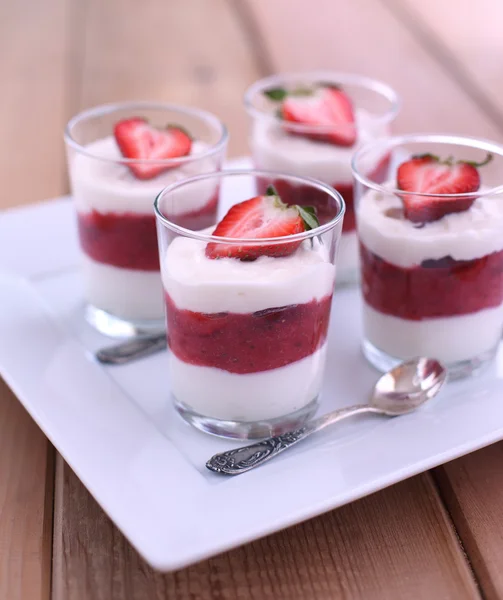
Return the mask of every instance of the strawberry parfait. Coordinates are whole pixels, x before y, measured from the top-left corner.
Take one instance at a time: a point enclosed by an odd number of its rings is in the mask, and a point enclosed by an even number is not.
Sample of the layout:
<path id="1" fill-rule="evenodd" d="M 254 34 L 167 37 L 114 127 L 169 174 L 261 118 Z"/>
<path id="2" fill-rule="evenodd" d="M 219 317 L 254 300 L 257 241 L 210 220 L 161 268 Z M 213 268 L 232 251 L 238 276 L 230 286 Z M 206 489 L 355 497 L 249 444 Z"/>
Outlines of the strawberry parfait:
<path id="1" fill-rule="evenodd" d="M 166 306 L 168 336 L 170 386 L 177 410 L 188 422 L 205 431 L 231 437 L 248 438 L 264 437 L 294 427 L 314 413 L 323 375 L 327 346 L 327 336 L 335 274 L 335 255 L 342 228 L 344 204 L 337 192 L 321 183 L 283 175 L 290 183 L 315 186 L 319 194 L 325 194 L 333 204 L 333 219 L 319 227 L 315 208 L 287 205 L 272 186 L 261 195 L 255 191 L 256 178 L 265 173 L 252 171 L 231 171 L 199 176 L 169 187 L 160 194 L 155 204 L 160 244 L 160 259 Z M 167 215 L 179 193 L 209 181 L 216 185 L 232 179 L 233 205 L 202 233 L 178 226 Z"/>
<path id="2" fill-rule="evenodd" d="M 166 105 L 139 103 L 103 106 L 83 112 L 70 121 L 65 131 L 70 179 L 76 208 L 87 307 L 86 314 L 88 321 L 103 333 L 114 336 L 134 335 L 163 326 L 164 311 L 153 203 L 157 194 L 168 184 L 200 173 L 220 170 L 225 153 L 227 136 L 224 126 L 212 115 L 198 110 Z M 202 185 L 180 200 L 171 218 L 181 225 L 195 229 L 204 229 L 214 222 L 218 201 L 218 186 Z"/>
<path id="3" fill-rule="evenodd" d="M 355 157 L 353 164 L 356 182 L 358 231 L 360 243 L 364 328 L 364 353 L 373 365 L 384 371 L 400 360 L 418 356 L 434 357 L 449 366 L 451 377 L 465 376 L 476 372 L 496 354 L 503 327 L 503 148 L 488 142 L 445 136 L 406 136 L 364 147 Z M 395 177 L 382 184 L 372 180 L 365 172 L 371 157 L 384 149 L 405 157 L 396 169 Z"/>
<path id="4" fill-rule="evenodd" d="M 385 84 L 359 76 L 329 72 L 311 72 L 300 74 L 288 74 L 269 77 L 254 84 L 245 94 L 245 105 L 252 118 L 250 145 L 255 166 L 260 169 L 277 170 L 322 181 L 338 190 L 345 200 L 346 213 L 338 261 L 338 282 L 346 283 L 357 279 L 358 247 L 356 233 L 351 166 L 351 158 L 355 151 L 367 142 L 389 136 L 391 123 L 398 112 L 399 101 L 394 91 Z M 288 203 L 317 206 L 320 223 L 328 221 L 333 216 L 318 204 L 323 200 L 310 186 L 292 185 L 267 177 L 262 183 L 264 189 L 272 183 Z M 384 181 L 387 177 L 389 154 L 377 157 L 373 166 L 375 178 Z"/>

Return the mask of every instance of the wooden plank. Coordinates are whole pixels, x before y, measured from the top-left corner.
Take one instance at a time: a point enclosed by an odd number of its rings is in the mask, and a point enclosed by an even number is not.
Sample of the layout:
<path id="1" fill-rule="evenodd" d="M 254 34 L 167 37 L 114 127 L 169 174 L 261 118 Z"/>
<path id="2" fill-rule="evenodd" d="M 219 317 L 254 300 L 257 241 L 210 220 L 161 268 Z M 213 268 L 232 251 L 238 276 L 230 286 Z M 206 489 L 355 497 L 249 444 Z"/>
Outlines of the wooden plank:
<path id="1" fill-rule="evenodd" d="M 49 446 L 45 437 L 0 378 L 0 598 L 7 600 L 47 600 L 50 594 L 50 577 L 52 530 L 53 449 Z"/>
<path id="2" fill-rule="evenodd" d="M 500 33 L 503 20 L 503 5 L 500 0 L 480 0 L 475 6 L 469 2 L 457 2 L 454 10 L 452 0 L 423 0 L 419 2 L 412 0 L 385 0 L 393 11 L 418 39 L 422 39 L 426 48 L 443 63 L 459 84 L 493 120 L 497 126 L 491 138 L 501 139 L 503 130 L 503 80 L 501 76 L 503 69 L 503 38 Z"/>
<path id="3" fill-rule="evenodd" d="M 502 501 L 503 479 L 503 471 L 501 467 L 503 460 L 503 443 L 498 443 L 449 463 L 435 471 L 435 476 L 446 504 L 468 555 L 474 572 L 487 600 L 496 600 L 503 597 L 503 573 L 501 567 L 503 560 L 503 505 Z"/>
<path id="4" fill-rule="evenodd" d="M 0 208 L 41 200 L 65 192 L 63 175 L 64 161 L 62 132 L 66 117 L 65 99 L 67 0 L 47 0 L 42 3 L 29 0 L 0 3 L 0 76 L 3 83 L 0 101 L 0 178 L 2 182 Z M 44 436 L 4 383 L 0 379 L 0 598 L 8 600 L 44 600 L 49 598 L 52 548 L 52 498 L 54 478 L 53 466 L 54 452 Z"/>
<path id="5" fill-rule="evenodd" d="M 0 179 L 2 183 L 2 197 L 0 204 L 1 208 L 42 200 L 65 192 L 64 165 L 64 147 L 62 141 L 62 133 L 67 116 L 65 91 L 67 28 L 66 22 L 69 0 L 46 0 L 40 3 L 29 0 L 16 0 L 16 2 L 0 2 L 0 77 L 3 84 L 0 99 Z"/>
<path id="6" fill-rule="evenodd" d="M 283 598 L 294 600 L 350 598 L 354 600 L 388 600 L 395 597 L 404 600 L 431 600 L 435 598 L 454 598 L 458 600 L 480 598 L 429 475 L 420 476 L 318 518 L 177 572 L 164 575 L 153 572 L 139 557 L 104 514 L 77 478 L 60 462 L 57 493 L 58 503 L 70 511 L 71 517 L 56 521 L 53 600 L 135 600 L 160 599 L 195 600 L 250 598 L 265 600 Z"/>
<path id="7" fill-rule="evenodd" d="M 396 132 L 416 132 L 436 131 L 495 137 L 495 123 L 483 113 L 443 65 L 430 55 L 428 48 L 407 29 L 390 9 L 378 0 L 357 0 L 335 3 L 330 0 L 311 0 L 307 3 L 302 0 L 246 0 L 250 11 L 255 18 L 275 70 L 331 69 L 361 73 L 387 82 L 397 90 L 403 99 L 403 108 L 395 127 Z"/>
<path id="8" fill-rule="evenodd" d="M 213 112 L 225 122 L 231 132 L 230 155 L 246 154 L 246 139 L 247 121 L 242 105 L 242 95 L 247 86 L 261 75 L 248 46 L 247 38 L 238 27 L 232 5 L 223 0 L 173 0 L 166 2 L 147 0 L 141 3 L 141 14 L 137 0 L 117 0 L 111 1 L 87 0 L 87 36 L 84 42 L 86 51 L 83 59 L 81 89 L 81 106 L 86 107 L 110 101 L 137 99 L 159 100 L 197 106 Z"/>

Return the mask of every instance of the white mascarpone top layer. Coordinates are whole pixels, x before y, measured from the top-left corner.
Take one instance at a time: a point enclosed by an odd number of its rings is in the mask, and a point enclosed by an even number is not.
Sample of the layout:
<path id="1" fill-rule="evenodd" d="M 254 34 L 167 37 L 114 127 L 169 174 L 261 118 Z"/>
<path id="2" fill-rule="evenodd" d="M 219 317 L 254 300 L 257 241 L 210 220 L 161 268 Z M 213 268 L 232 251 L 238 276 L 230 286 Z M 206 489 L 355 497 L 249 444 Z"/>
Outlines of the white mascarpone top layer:
<path id="1" fill-rule="evenodd" d="M 237 313 L 250 313 L 270 308 L 306 303 L 332 294 L 336 269 L 328 259 L 325 248 L 315 239 L 313 249 L 309 240 L 305 241 L 297 251 L 289 256 L 276 258 L 263 256 L 254 261 L 247 262 L 232 258 L 210 259 L 205 256 L 206 242 L 178 236 L 170 245 L 161 266 L 164 288 L 178 308 L 203 313 L 230 312 Z"/>
<path id="2" fill-rule="evenodd" d="M 331 185 L 345 183 L 352 183 L 351 159 L 356 150 L 366 143 L 375 139 L 389 136 L 388 125 L 378 121 L 367 111 L 360 109 L 356 109 L 355 114 L 358 135 L 356 144 L 350 148 L 317 141 L 298 135 L 287 134 L 280 122 L 259 118 L 255 120 L 250 143 L 255 164 L 258 168 L 281 171 L 297 175 L 315 178 Z"/>
<path id="3" fill-rule="evenodd" d="M 194 175 L 216 170 L 216 159 L 209 157 L 194 161 L 169 170 L 150 180 L 138 180 L 125 165 L 113 161 L 122 159 L 122 155 L 112 135 L 91 143 L 84 148 L 95 156 L 109 159 L 103 160 L 75 152 L 70 168 L 73 195 L 78 210 L 84 212 L 94 210 L 102 213 L 115 212 L 126 212 L 144 214 L 153 213 L 153 204 L 156 196 L 165 186 Z M 202 208 L 216 194 L 217 188 L 214 181 L 208 180 L 193 185 L 189 188 L 181 189 L 175 202 L 170 208 L 173 215 L 189 212 Z M 191 154 L 196 156 L 209 148 L 208 144 L 196 140 L 192 146 Z"/>
<path id="4" fill-rule="evenodd" d="M 438 259 L 449 256 L 456 260 L 472 260 L 503 249 L 503 195 L 479 197 L 468 211 L 449 214 L 438 220 L 418 227 L 403 217 L 398 218 L 385 214 L 389 209 L 402 207 L 402 202 L 397 195 L 370 190 L 363 195 L 358 205 L 357 216 L 358 232 L 361 242 L 371 251 L 388 262 L 403 267 L 415 266 L 428 259 Z M 388 182 L 383 186 L 394 189 L 394 182 Z M 487 191 L 487 188 L 481 187 L 480 192 Z"/>

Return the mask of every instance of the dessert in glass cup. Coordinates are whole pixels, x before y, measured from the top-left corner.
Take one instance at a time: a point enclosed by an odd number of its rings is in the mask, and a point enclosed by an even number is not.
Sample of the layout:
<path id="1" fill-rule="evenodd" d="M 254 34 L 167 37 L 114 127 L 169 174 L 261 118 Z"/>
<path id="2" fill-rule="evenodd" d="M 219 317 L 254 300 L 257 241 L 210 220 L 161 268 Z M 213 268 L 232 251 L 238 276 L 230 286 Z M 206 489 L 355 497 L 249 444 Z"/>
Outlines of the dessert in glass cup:
<path id="1" fill-rule="evenodd" d="M 362 76 L 325 71 L 315 71 L 302 73 L 282 74 L 260 80 L 249 88 L 245 96 L 245 105 L 252 122 L 250 145 L 253 161 L 256 168 L 282 171 L 323 181 L 341 193 L 347 206 L 338 261 L 338 284 L 356 281 L 358 261 L 358 246 L 355 227 L 351 158 L 355 151 L 367 142 L 390 135 L 390 127 L 399 109 L 399 99 L 393 89 L 382 83 Z M 274 183 L 286 201 L 301 205 L 317 205 L 317 192 L 302 185 L 280 185 L 269 177 L 264 180 L 263 189 Z M 385 179 L 388 165 L 388 154 L 377 158 L 373 167 L 375 179 Z M 321 223 L 330 219 L 332 215 L 319 210 L 318 215 Z"/>
<path id="2" fill-rule="evenodd" d="M 157 194 L 168 184 L 199 173 L 220 170 L 225 154 L 227 135 L 224 125 L 211 114 L 200 110 L 173 105 L 142 102 L 100 106 L 80 113 L 70 120 L 65 132 L 70 180 L 76 209 L 86 301 L 86 319 L 104 334 L 121 337 L 140 334 L 163 326 L 164 311 L 153 203 Z M 218 189 L 210 186 L 194 195 L 186 195 L 177 208 L 186 226 L 202 230 L 213 222 L 217 211 Z"/>
<path id="3" fill-rule="evenodd" d="M 275 173 L 275 178 L 286 183 L 314 187 L 332 210 L 333 218 L 322 226 L 318 224 L 313 208 L 287 205 L 272 186 L 262 194 L 257 191 L 257 180 L 265 175 L 259 171 L 224 171 L 190 179 L 167 187 L 156 200 L 161 269 L 166 305 L 169 352 L 169 378 L 176 409 L 188 422 L 205 431 L 231 437 L 258 438 L 281 432 L 298 425 L 315 412 L 323 375 L 327 346 L 327 335 L 335 276 L 335 256 L 342 229 L 344 203 L 339 194 L 321 182 Z M 175 216 L 176 206 L 188 192 L 204 182 L 218 187 L 221 182 L 232 194 L 233 207 L 219 215 L 207 230 L 196 231 L 180 226 Z"/>
<path id="4" fill-rule="evenodd" d="M 498 348 L 503 326 L 503 147 L 491 142 L 470 138 L 436 135 L 410 135 L 367 145 L 356 154 L 353 161 L 361 266 L 364 330 L 363 350 L 369 361 L 379 369 L 386 370 L 398 361 L 420 355 L 436 358 L 449 366 L 451 378 L 470 375 L 489 362 Z M 400 158 L 392 177 L 382 184 L 367 174 L 374 157 L 386 151 Z"/>

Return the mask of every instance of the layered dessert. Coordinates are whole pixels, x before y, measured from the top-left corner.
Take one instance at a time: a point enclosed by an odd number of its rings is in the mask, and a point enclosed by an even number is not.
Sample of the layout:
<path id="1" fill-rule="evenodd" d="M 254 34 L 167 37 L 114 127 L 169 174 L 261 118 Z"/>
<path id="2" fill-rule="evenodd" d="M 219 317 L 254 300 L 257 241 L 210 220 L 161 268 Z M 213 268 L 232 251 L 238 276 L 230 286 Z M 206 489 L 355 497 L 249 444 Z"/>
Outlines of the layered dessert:
<path id="1" fill-rule="evenodd" d="M 236 242 L 207 241 L 180 236 L 171 241 L 163 258 L 162 273 L 167 310 L 170 374 L 170 386 L 178 403 L 198 414 L 224 421 L 250 422 L 275 419 L 298 411 L 316 401 L 321 385 L 327 345 L 327 334 L 335 272 L 335 268 L 329 258 L 329 250 L 319 237 L 281 242 L 282 237 L 297 234 L 317 225 L 313 211 L 285 205 L 274 190 L 269 189 L 267 194 L 234 205 L 212 232 L 214 237 L 237 238 Z M 261 244 L 261 238 L 278 238 L 281 243 Z M 240 239 L 249 240 L 241 245 Z"/>
<path id="2" fill-rule="evenodd" d="M 459 161 L 451 157 L 444 159 L 428 154 L 414 157 L 399 166 L 396 180 L 384 185 L 390 192 L 371 189 L 362 196 L 358 211 L 365 338 L 378 350 L 394 358 L 405 359 L 417 356 L 434 357 L 450 365 L 492 355 L 501 337 L 503 321 L 503 203 L 500 197 L 488 194 L 488 189 L 481 185 L 480 172 L 484 165 Z"/>
<path id="3" fill-rule="evenodd" d="M 167 185 L 195 174 L 216 169 L 212 159 L 196 158 L 208 151 L 208 144 L 192 139 L 190 133 L 175 125 L 158 130 L 141 118 L 131 118 L 117 123 L 113 135 L 89 143 L 73 156 L 70 166 L 70 174 L 78 218 L 78 228 L 83 257 L 83 266 L 88 300 L 91 305 L 112 315 L 130 321 L 149 321 L 163 319 L 164 312 L 153 202 L 157 194 Z M 195 188 L 176 204 L 170 217 L 180 225 L 194 229 L 203 229 L 214 222 L 217 208 L 218 192 L 216 187 L 206 182 Z"/>
<path id="4" fill-rule="evenodd" d="M 358 246 L 356 232 L 351 164 L 352 157 L 357 148 L 366 143 L 389 134 L 388 125 L 366 110 L 354 105 L 350 95 L 337 85 L 329 83 L 312 83 L 291 89 L 277 88 L 264 89 L 261 110 L 271 118 L 255 118 L 250 142 L 254 162 L 257 168 L 277 171 L 317 179 L 334 187 L 344 198 L 346 209 L 338 265 L 342 271 L 356 270 L 358 262 Z M 297 185 L 280 180 L 263 181 L 263 189 L 272 183 L 288 203 L 317 206 L 320 223 L 326 222 L 334 216 L 324 204 L 325 198 L 319 196 L 316 189 L 303 185 Z M 385 155 L 377 158 L 372 168 L 374 178 L 384 181 L 387 176 L 389 156 Z"/>

